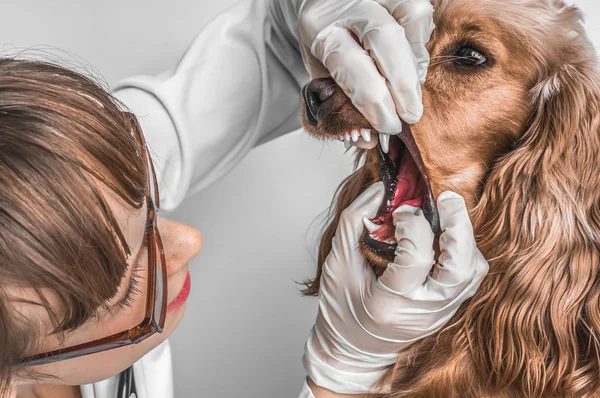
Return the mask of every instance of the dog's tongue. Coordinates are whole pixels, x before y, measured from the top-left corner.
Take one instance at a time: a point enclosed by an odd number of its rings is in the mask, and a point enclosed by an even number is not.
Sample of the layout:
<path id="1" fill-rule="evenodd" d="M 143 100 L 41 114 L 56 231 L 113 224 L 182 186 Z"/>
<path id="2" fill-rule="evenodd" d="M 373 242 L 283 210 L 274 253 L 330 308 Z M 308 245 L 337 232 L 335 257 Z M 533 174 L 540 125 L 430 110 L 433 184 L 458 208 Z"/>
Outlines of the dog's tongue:
<path id="1" fill-rule="evenodd" d="M 423 204 L 425 191 L 425 187 L 422 181 L 422 176 L 413 158 L 405 147 L 401 158 L 401 162 L 397 179 L 397 183 L 396 190 L 392 206 L 394 210 L 401 205 L 406 204 L 416 207 L 421 207 Z"/>
<path id="2" fill-rule="evenodd" d="M 387 241 L 395 236 L 395 230 L 392 220 L 392 213 L 400 206 L 406 204 L 415 207 L 423 207 L 425 192 L 425 186 L 422 180 L 422 176 L 413 158 L 406 148 L 402 148 L 404 152 L 400 158 L 401 162 L 398 173 L 396 188 L 390 212 L 382 215 L 374 221 L 378 224 L 384 224 L 372 233 L 373 237 L 381 241 Z"/>

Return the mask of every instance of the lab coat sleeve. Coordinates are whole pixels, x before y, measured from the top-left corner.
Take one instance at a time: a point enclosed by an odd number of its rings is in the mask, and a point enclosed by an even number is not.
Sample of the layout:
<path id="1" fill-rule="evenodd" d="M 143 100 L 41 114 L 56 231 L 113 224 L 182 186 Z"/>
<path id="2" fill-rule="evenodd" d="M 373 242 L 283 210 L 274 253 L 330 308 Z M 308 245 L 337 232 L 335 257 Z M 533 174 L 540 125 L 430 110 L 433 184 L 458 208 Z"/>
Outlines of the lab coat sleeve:
<path id="1" fill-rule="evenodd" d="M 176 67 L 156 76 L 137 76 L 123 80 L 116 85 L 113 93 L 138 119 L 147 140 L 157 173 L 161 198 L 161 209 L 168 211 L 177 207 L 187 195 L 194 194 L 219 179 L 234 167 L 250 149 L 290 131 L 300 128 L 300 90 L 309 79 L 298 50 L 296 2 L 301 0 L 250 0 L 240 2 L 209 23 L 195 38 Z"/>
<path id="2" fill-rule="evenodd" d="M 305 379 L 300 393 L 298 397 L 299 398 L 315 398 L 314 394 L 313 393 L 308 384 L 308 383 L 307 379 Z"/>

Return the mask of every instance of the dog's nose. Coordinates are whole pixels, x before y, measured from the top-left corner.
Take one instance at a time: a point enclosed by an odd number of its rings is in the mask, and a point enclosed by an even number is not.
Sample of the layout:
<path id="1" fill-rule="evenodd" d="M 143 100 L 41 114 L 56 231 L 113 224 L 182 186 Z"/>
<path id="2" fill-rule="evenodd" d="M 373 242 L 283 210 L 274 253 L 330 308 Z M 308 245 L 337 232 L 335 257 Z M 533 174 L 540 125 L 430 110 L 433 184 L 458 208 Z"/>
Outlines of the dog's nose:
<path id="1" fill-rule="evenodd" d="M 304 86 L 302 93 L 305 103 L 307 121 L 311 124 L 316 125 L 320 117 L 324 116 L 322 105 L 330 98 L 331 98 L 335 91 L 335 81 L 331 78 L 320 78 L 313 80 Z"/>

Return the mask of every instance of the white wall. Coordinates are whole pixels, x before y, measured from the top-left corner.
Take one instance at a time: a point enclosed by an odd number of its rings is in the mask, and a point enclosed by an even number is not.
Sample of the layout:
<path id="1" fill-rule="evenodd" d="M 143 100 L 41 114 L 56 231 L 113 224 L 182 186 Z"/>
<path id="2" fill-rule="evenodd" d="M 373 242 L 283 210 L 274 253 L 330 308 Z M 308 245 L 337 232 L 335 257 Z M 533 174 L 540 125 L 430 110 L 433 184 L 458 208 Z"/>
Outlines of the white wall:
<path id="1" fill-rule="evenodd" d="M 191 266 L 193 285 L 185 319 L 172 337 L 175 365 L 176 397 L 296 397 L 304 375 L 301 365 L 302 347 L 315 316 L 315 300 L 301 297 L 295 282 L 314 275 L 315 227 L 309 228 L 311 223 L 328 205 L 338 184 L 351 170 L 350 160 L 339 143 L 324 145 L 296 132 L 256 149 L 225 178 L 185 203 L 172 217 L 196 226 L 204 233 L 204 248 Z M 158 73 L 174 65 L 198 30 L 220 11 L 233 4 L 233 0 L 208 1 L 174 0 L 107 0 L 103 1 L 49 0 L 4 0 L 0 5 L 0 42 L 5 48 L 50 45 L 73 53 L 89 62 L 111 83 L 129 75 Z M 596 43 L 600 43 L 600 7 L 595 0 L 577 0 L 587 14 L 590 34 Z"/>

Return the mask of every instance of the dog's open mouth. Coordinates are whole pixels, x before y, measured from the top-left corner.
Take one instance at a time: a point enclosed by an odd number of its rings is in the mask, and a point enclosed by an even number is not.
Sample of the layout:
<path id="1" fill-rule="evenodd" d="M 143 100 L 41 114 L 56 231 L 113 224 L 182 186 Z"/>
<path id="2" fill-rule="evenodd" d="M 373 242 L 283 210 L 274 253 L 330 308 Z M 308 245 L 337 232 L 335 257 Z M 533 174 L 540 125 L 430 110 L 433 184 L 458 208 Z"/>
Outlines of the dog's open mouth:
<path id="1" fill-rule="evenodd" d="M 418 148 L 408 125 L 403 123 L 403 131 L 398 135 L 391 135 L 387 154 L 382 149 L 380 142 L 374 150 L 378 150 L 379 172 L 385 187 L 385 196 L 374 219 L 365 220 L 365 231 L 363 237 L 364 244 L 376 255 L 390 261 L 394 261 L 394 255 L 397 244 L 395 237 L 395 228 L 392 217 L 393 212 L 402 205 L 408 205 L 422 208 L 425 217 L 429 222 L 435 234 L 439 233 L 439 219 L 432 192 L 429 179 Z"/>
<path id="2" fill-rule="evenodd" d="M 377 132 L 370 124 L 351 104 L 349 99 L 330 77 L 313 80 L 303 87 L 304 110 L 303 121 L 309 134 L 322 139 L 337 139 L 345 142 L 346 149 L 354 145 L 364 150 L 377 151 L 379 174 L 385 186 L 385 196 L 374 219 L 364 219 L 365 229 L 361 244 L 361 250 L 370 252 L 366 256 L 372 264 L 384 269 L 387 263 L 394 261 L 396 247 L 395 228 L 393 221 L 393 212 L 400 206 L 405 204 L 421 208 L 435 235 L 438 236 L 440 230 L 438 213 L 435 205 L 429 177 L 409 124 L 402 122 L 402 130 L 397 136 Z"/>

